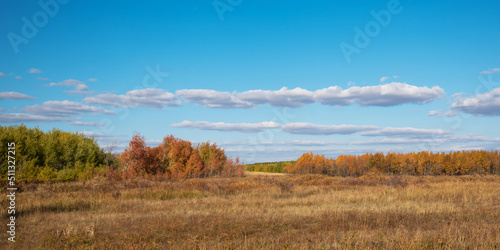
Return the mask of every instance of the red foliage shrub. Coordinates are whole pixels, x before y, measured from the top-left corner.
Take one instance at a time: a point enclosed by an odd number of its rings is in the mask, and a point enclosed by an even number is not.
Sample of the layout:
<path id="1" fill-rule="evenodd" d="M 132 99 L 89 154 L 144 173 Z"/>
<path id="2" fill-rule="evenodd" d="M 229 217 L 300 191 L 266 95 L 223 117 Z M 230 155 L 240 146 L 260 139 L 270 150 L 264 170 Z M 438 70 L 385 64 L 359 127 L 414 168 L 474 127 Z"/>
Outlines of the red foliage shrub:
<path id="1" fill-rule="evenodd" d="M 128 147 L 121 155 L 121 159 L 124 167 L 123 178 L 129 178 L 139 176 L 155 176 L 163 178 L 177 179 L 196 178 L 220 175 L 223 176 L 242 176 L 244 172 L 244 166 L 239 163 L 239 159 L 233 160 L 226 156 L 224 150 L 220 148 L 215 144 L 203 143 L 193 146 L 191 142 L 177 138 L 171 135 L 164 137 L 163 144 L 153 148 L 147 147 L 143 137 L 135 135 L 130 142 Z M 110 172 L 109 176 L 114 176 Z"/>

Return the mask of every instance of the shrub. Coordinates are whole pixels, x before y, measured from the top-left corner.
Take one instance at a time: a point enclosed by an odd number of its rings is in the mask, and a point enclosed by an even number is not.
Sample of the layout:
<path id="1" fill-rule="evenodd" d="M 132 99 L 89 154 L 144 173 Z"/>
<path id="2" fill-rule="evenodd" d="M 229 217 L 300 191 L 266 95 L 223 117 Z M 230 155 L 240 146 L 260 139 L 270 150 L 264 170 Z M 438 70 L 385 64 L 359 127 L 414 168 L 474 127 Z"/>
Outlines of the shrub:
<path id="1" fill-rule="evenodd" d="M 164 137 L 163 143 L 156 147 L 147 147 L 144 138 L 137 134 L 131 140 L 128 147 L 120 156 L 123 167 L 122 178 L 131 178 L 136 176 L 153 177 L 162 179 L 166 177 L 172 179 L 183 180 L 189 178 L 196 178 L 220 175 L 221 176 L 242 176 L 244 172 L 244 166 L 239 163 L 239 159 L 234 160 L 226 156 L 224 150 L 220 148 L 215 144 L 206 143 L 202 143 L 193 146 L 190 141 L 179 139 L 171 135 Z M 111 178 L 116 178 L 116 171 L 109 171 L 105 174 Z"/>
<path id="2" fill-rule="evenodd" d="M 66 182 L 75 180 L 77 178 L 77 174 L 75 170 L 76 169 L 73 169 L 67 168 L 62 170 L 58 172 L 57 173 L 57 179 L 62 182 Z"/>
<path id="3" fill-rule="evenodd" d="M 52 168 L 48 166 L 46 166 L 42 168 L 38 176 L 38 179 L 42 181 L 51 182 L 56 181 L 57 179 L 57 172 Z"/>

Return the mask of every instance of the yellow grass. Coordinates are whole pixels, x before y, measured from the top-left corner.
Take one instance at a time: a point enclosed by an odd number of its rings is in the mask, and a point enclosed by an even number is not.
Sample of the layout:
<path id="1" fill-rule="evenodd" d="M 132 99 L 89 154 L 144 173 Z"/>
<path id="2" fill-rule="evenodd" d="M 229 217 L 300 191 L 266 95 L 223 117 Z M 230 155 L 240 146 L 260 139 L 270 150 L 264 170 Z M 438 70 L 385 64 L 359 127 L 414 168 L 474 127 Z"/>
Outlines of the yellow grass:
<path id="1" fill-rule="evenodd" d="M 59 249 L 63 248 L 112 249 L 193 249 L 281 249 L 285 248 L 300 249 L 370 248 L 411 249 L 434 248 L 465 249 L 500 249 L 500 176 L 420 177 L 393 177 L 372 175 L 358 178 L 339 178 L 315 175 L 268 175 L 250 174 L 241 178 L 223 178 L 193 179 L 182 182 L 162 182 L 138 179 L 115 183 L 100 179 L 83 182 L 31 185 L 22 186 L 23 192 L 17 194 L 17 244 L 7 243 L 5 232 L 0 240 L 0 245 L 10 249 Z M 7 224 L 6 209 L 2 209 L 2 224 Z M 7 208 L 7 200 L 4 194 L 1 198 L 1 206 Z"/>
<path id="2" fill-rule="evenodd" d="M 282 173 L 266 172 L 259 172 L 249 171 L 245 171 L 245 175 L 250 176 L 277 176 L 290 175 L 286 173 Z"/>

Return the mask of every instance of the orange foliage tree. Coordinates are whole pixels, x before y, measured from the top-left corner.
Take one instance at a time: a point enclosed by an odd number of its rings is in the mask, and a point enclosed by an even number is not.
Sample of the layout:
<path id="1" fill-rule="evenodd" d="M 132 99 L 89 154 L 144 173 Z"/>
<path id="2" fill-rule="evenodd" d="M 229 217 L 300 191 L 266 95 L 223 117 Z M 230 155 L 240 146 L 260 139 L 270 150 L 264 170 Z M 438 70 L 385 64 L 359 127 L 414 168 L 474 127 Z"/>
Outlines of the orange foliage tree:
<path id="1" fill-rule="evenodd" d="M 290 173 L 303 174 L 327 174 L 331 168 L 333 163 L 333 159 L 328 159 L 323 155 L 314 155 L 311 151 L 310 153 L 306 153 L 301 156 L 294 165 L 290 165 L 285 167 L 285 171 Z"/>
<path id="2" fill-rule="evenodd" d="M 285 168 L 288 173 L 303 174 L 313 174 L 325 173 L 329 175 L 342 176 L 359 176 L 374 170 L 384 173 L 395 174 L 424 175 L 448 175 L 479 174 L 500 174 L 500 155 L 498 151 L 471 150 L 473 151 L 461 151 L 446 153 L 437 153 L 425 151 L 416 153 L 388 153 L 384 155 L 383 153 L 367 154 L 357 156 L 351 155 L 340 155 L 335 160 L 327 159 L 322 155 L 314 155 L 312 152 L 304 154 L 298 159 L 295 165 L 290 165 Z"/>

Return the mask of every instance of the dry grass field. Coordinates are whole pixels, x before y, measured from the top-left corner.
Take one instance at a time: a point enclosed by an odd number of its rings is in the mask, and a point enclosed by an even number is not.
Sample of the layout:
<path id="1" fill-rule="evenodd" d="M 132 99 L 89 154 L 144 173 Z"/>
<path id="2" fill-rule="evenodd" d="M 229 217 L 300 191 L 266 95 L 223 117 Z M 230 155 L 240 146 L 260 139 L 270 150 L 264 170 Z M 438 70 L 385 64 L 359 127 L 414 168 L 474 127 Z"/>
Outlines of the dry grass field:
<path id="1" fill-rule="evenodd" d="M 187 249 L 352 249 L 442 249 L 500 249 L 500 176 L 431 176 L 427 177 L 370 175 L 357 178 L 342 178 L 313 175 L 258 174 L 251 173 L 242 178 L 222 178 L 190 179 L 183 182 L 172 182 L 138 179 L 114 182 L 104 179 L 97 179 L 81 182 L 29 185 L 20 186 L 24 190 L 16 196 L 18 214 L 16 233 L 16 243 L 7 242 L 7 233 L 2 233 L 0 244 L 4 249 Z M 8 207 L 6 195 L 0 197 L 2 208 Z M 2 221 L 7 222 L 6 209 L 1 209 Z"/>

